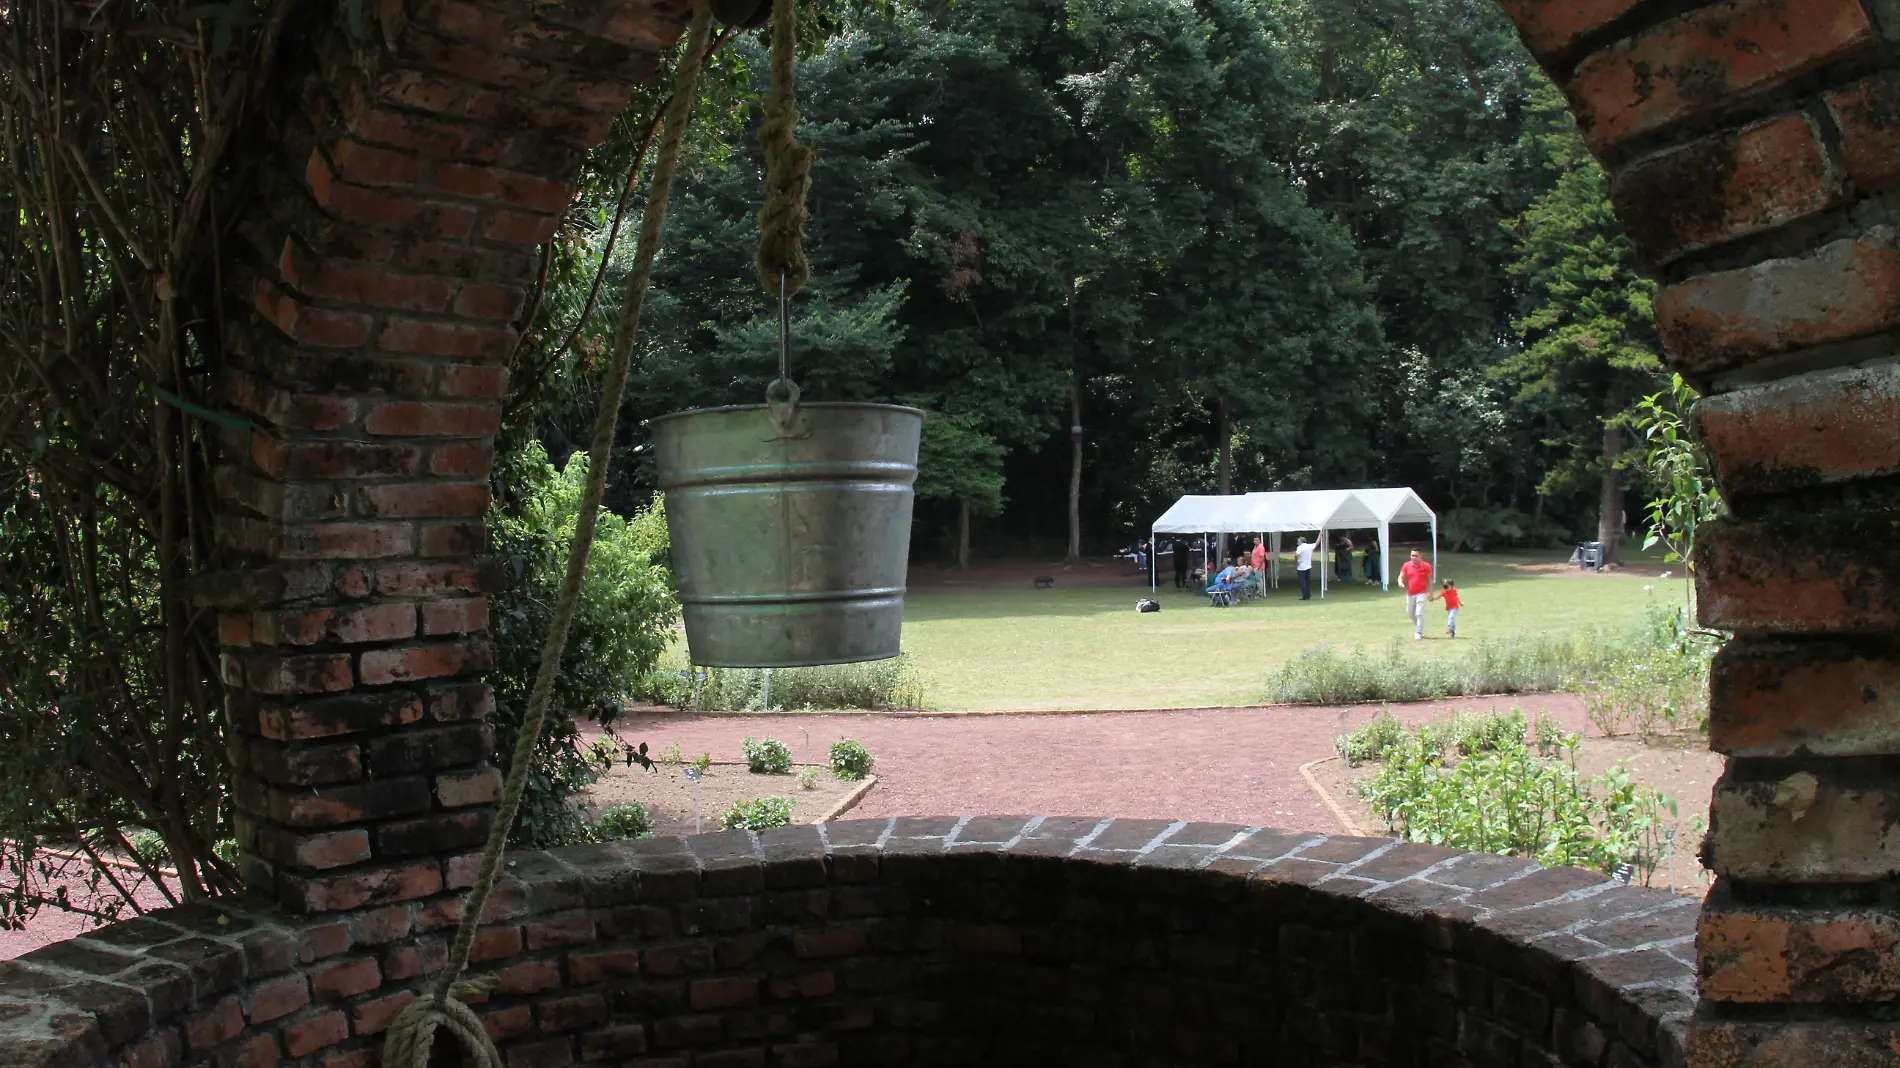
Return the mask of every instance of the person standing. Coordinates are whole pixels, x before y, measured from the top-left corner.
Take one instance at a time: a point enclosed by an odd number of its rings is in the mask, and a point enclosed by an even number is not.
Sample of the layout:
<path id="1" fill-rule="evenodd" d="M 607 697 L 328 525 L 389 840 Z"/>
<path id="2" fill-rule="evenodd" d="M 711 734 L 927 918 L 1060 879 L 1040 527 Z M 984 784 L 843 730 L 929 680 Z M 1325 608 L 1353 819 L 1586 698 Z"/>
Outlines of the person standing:
<path id="1" fill-rule="evenodd" d="M 1295 549 L 1296 559 L 1296 568 L 1300 592 L 1300 601 L 1311 600 L 1311 574 L 1314 552 L 1317 547 L 1316 543 L 1301 536 Z"/>
<path id="2" fill-rule="evenodd" d="M 1188 585 L 1189 553 L 1188 547 L 1182 538 L 1177 536 L 1171 540 L 1171 552 L 1174 568 L 1176 588 L 1184 588 Z"/>
<path id="3" fill-rule="evenodd" d="M 1415 639 L 1422 639 L 1427 598 L 1432 574 L 1432 565 L 1424 559 L 1419 550 L 1412 550 L 1408 562 L 1401 567 L 1400 578 L 1404 588 L 1407 614 L 1415 623 Z"/>
<path id="4" fill-rule="evenodd" d="M 1266 569 L 1267 555 L 1264 535 L 1256 539 L 1251 554 L 1251 560 L 1256 587 L 1262 595 L 1266 592 L 1268 577 Z"/>

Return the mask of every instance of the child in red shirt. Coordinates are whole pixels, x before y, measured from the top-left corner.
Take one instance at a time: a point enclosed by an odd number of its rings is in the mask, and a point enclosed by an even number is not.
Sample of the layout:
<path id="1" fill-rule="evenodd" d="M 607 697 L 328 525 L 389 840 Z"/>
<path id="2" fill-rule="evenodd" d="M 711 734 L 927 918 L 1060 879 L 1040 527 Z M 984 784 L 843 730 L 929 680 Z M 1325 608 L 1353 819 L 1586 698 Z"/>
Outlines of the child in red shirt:
<path id="1" fill-rule="evenodd" d="M 1428 595 L 1429 599 L 1443 599 L 1448 612 L 1447 619 L 1447 631 L 1449 637 L 1456 638 L 1456 620 L 1461 604 L 1459 594 L 1452 580 L 1442 580 L 1441 589 Z"/>

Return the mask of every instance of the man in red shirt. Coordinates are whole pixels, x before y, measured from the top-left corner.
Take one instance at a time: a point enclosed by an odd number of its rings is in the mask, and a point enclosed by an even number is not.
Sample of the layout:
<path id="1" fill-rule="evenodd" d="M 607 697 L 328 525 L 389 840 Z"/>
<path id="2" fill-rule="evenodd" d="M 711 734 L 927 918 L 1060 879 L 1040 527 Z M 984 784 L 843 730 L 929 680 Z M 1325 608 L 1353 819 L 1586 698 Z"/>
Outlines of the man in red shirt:
<path id="1" fill-rule="evenodd" d="M 1266 567 L 1267 561 L 1267 554 L 1264 535 L 1255 542 L 1252 550 L 1251 559 L 1256 586 L 1263 595 L 1266 591 L 1268 578 Z"/>
<path id="2" fill-rule="evenodd" d="M 1422 640 L 1427 596 L 1433 569 L 1418 550 L 1412 550 L 1408 562 L 1402 566 L 1400 574 L 1401 582 L 1404 588 L 1407 614 L 1415 623 L 1415 639 Z"/>

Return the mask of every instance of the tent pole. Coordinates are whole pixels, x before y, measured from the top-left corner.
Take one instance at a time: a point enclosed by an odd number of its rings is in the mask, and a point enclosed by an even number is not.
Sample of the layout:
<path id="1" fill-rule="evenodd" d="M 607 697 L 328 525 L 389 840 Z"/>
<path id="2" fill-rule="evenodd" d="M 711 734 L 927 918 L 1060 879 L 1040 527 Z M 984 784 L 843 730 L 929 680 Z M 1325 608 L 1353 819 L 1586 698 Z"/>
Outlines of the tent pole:
<path id="1" fill-rule="evenodd" d="M 1151 594 L 1158 592 L 1157 562 L 1158 548 L 1158 542 L 1155 531 L 1151 526 L 1151 534 L 1149 545 L 1148 559 L 1151 581 Z"/>
<path id="2" fill-rule="evenodd" d="M 1320 563 L 1320 596 L 1323 601 L 1328 587 L 1327 576 L 1328 569 L 1327 565 L 1328 531 L 1326 527 L 1322 526 L 1319 533 L 1319 542 L 1317 548 L 1317 553 Z"/>
<path id="3" fill-rule="evenodd" d="M 1436 518 L 1434 514 L 1431 524 L 1433 575 L 1439 576 L 1438 563 L 1438 539 Z"/>
<path id="4" fill-rule="evenodd" d="M 1390 552 L 1389 521 L 1380 523 L 1379 536 L 1381 571 L 1381 583 L 1382 591 L 1389 592 L 1390 578 Z"/>

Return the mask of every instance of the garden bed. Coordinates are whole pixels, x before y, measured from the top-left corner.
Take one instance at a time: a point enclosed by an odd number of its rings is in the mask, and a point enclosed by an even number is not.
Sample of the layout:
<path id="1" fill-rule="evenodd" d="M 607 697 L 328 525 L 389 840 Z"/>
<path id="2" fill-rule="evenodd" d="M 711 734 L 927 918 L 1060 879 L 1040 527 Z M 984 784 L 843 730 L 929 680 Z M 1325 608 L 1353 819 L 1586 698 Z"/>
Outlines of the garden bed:
<path id="1" fill-rule="evenodd" d="M 788 774 L 762 774 L 749 772 L 745 763 L 715 763 L 706 770 L 698 787 L 702 830 L 718 830 L 720 816 L 734 803 L 775 796 L 792 801 L 792 823 L 814 823 L 874 779 L 852 781 L 835 778 L 827 765 L 810 765 L 816 772 L 811 790 L 802 788 L 799 775 L 808 765 L 794 765 Z M 616 766 L 576 798 L 585 808 L 590 821 L 610 805 L 636 800 L 646 807 L 657 834 L 694 833 L 694 786 L 683 773 L 684 764 L 662 763 L 649 772 L 637 766 Z"/>
<path id="2" fill-rule="evenodd" d="M 1584 779 L 1596 779 L 1620 764 L 1635 784 L 1655 790 L 1676 803 L 1676 813 L 1661 812 L 1657 828 L 1669 848 L 1647 880 L 1638 871 L 1635 882 L 1700 898 L 1709 888 L 1710 874 L 1703 869 L 1697 855 L 1714 785 L 1724 769 L 1721 755 L 1708 751 L 1706 735 L 1680 734 L 1641 739 L 1632 735 L 1582 737 L 1574 755 L 1576 772 Z M 1365 834 L 1386 835 L 1395 833 L 1382 816 L 1361 796 L 1358 785 L 1372 781 L 1382 766 L 1375 760 L 1351 766 L 1342 758 L 1336 757 L 1307 766 L 1311 779 L 1328 799 Z"/>

